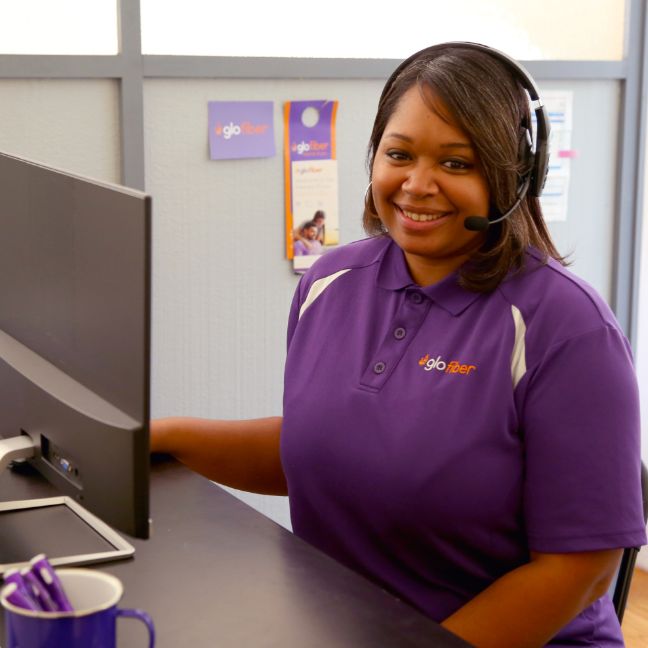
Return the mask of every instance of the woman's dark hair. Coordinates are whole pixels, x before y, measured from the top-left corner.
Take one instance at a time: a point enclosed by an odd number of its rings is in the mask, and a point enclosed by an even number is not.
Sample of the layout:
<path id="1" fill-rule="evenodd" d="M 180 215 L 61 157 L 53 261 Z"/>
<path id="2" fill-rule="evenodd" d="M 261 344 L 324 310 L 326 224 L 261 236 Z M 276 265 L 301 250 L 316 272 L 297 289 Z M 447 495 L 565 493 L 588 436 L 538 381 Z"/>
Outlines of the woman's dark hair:
<path id="1" fill-rule="evenodd" d="M 503 63 L 483 51 L 455 46 L 432 51 L 415 60 L 397 77 L 379 105 L 367 153 L 367 163 L 370 176 L 377 151 L 386 126 L 404 94 L 417 85 L 424 101 L 439 117 L 462 130 L 469 138 L 481 163 L 490 195 L 492 217 L 505 211 L 515 203 L 520 179 L 527 169 L 519 168 L 518 153 L 521 126 L 531 124 L 529 103 L 526 92 Z M 486 242 L 459 271 L 459 282 L 466 289 L 476 292 L 489 292 L 495 289 L 512 268 L 521 271 L 524 266 L 527 246 L 532 245 L 541 252 L 546 263 L 551 256 L 564 266 L 568 263 L 555 248 L 543 218 L 538 198 L 527 195 L 518 208 L 505 220 L 489 227 Z M 377 216 L 370 191 L 363 216 L 363 227 L 369 236 L 390 236 Z"/>

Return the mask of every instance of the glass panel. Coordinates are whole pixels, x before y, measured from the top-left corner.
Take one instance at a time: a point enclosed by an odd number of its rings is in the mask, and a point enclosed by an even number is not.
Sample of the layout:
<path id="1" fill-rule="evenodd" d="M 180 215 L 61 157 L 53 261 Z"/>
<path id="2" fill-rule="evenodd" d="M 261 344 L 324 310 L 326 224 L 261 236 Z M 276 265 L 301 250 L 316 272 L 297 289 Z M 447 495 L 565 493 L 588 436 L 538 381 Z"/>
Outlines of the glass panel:
<path id="1" fill-rule="evenodd" d="M 46 54 L 69 55 L 75 54 L 114 55 L 118 53 L 117 6 L 116 0 L 0 0 L 0 54 Z"/>
<path id="2" fill-rule="evenodd" d="M 437 43 L 455 40 L 481 42 L 505 51 L 516 58 L 530 60 L 621 60 L 623 56 L 624 2 L 620 0 L 547 0 L 526 3 L 519 0 L 452 0 L 411 0 L 401 8 L 389 0 L 376 0 L 367 11 L 362 3 L 345 0 L 329 0 L 321 5 L 294 0 L 259 1 L 243 4 L 185 0 L 180 4 L 170 0 L 141 0 L 143 53 L 148 54 L 311 57 L 383 58 L 403 58 L 424 47 Z"/>

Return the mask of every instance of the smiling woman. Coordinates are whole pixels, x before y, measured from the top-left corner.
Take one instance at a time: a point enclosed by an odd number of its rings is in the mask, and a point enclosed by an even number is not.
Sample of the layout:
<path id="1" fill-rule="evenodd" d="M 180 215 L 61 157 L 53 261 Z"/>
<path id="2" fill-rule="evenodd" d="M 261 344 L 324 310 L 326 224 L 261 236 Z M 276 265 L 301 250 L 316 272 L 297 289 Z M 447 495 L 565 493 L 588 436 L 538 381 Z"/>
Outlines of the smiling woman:
<path id="1" fill-rule="evenodd" d="M 390 233 L 388 212 L 376 212 L 376 178 L 381 184 L 385 168 L 398 168 L 402 179 L 401 194 L 409 193 L 409 202 L 421 206 L 438 202 L 437 209 L 450 198 L 438 185 L 433 187 L 436 197 L 419 194 L 417 200 L 407 189 L 421 190 L 421 182 L 430 182 L 433 163 L 444 179 L 442 183 L 454 196 L 463 195 L 461 209 L 447 209 L 449 218 L 442 219 L 435 239 L 439 246 L 445 232 L 454 226 L 457 238 L 452 246 L 460 253 L 454 261 L 411 254 L 407 257 L 410 265 L 432 274 L 424 281 L 435 282 L 466 262 L 469 254 L 481 246 L 479 253 L 471 255 L 471 263 L 463 267 L 459 274 L 462 285 L 470 290 L 492 291 L 512 268 L 522 269 L 526 247 L 532 245 L 547 256 L 566 264 L 552 242 L 537 200 L 528 195 L 507 219 L 488 228 L 488 236 L 468 236 L 467 218 L 485 216 L 495 219 L 508 211 L 527 190 L 520 191 L 526 176 L 533 175 L 534 153 L 525 151 L 531 120 L 527 95 L 511 72 L 492 56 L 473 48 L 449 53 L 441 49 L 428 60 L 419 60 L 406 67 L 385 88 L 372 133 L 368 161 L 373 184 L 363 221 L 367 234 L 378 236 Z M 412 147 L 416 144 L 424 155 L 414 158 L 411 151 L 389 153 L 390 141 L 395 137 L 402 145 Z M 466 203 L 467 197 L 480 195 L 477 204 Z M 536 146 L 535 162 L 541 150 Z M 399 133 L 409 129 L 418 133 Z M 445 221 L 449 228 L 440 228 Z M 394 180 L 398 174 L 390 173 Z"/>
<path id="2" fill-rule="evenodd" d="M 477 44 L 457 43 L 431 47 L 409 58 L 391 77 L 381 97 L 369 149 L 370 184 L 362 220 L 371 238 L 325 253 L 300 280 L 289 317 L 283 418 L 231 422 L 169 419 L 151 423 L 151 448 L 167 451 L 214 480 L 243 490 L 288 495 L 295 534 L 419 609 L 478 648 L 527 648 L 581 646 L 621 648 L 623 640 L 612 602 L 606 593 L 623 549 L 646 543 L 640 484 L 638 396 L 629 345 L 607 304 L 591 287 L 567 271 L 548 234 L 538 202 L 546 170 L 547 122 L 532 79 L 509 57 Z M 538 141 L 531 143 L 529 102 L 525 88 L 536 102 Z"/>
<path id="3" fill-rule="evenodd" d="M 487 217 L 490 210 L 490 192 L 484 176 L 481 164 L 467 135 L 438 113 L 445 109 L 439 105 L 434 112 L 428 105 L 434 105 L 431 96 L 426 102 L 419 87 L 411 87 L 402 98 L 390 119 L 373 162 L 372 195 L 378 218 L 391 237 L 403 251 L 413 278 L 421 287 L 436 283 L 465 263 L 474 251 L 485 243 L 488 234 L 469 230 L 464 227 L 465 218 L 476 215 Z"/>

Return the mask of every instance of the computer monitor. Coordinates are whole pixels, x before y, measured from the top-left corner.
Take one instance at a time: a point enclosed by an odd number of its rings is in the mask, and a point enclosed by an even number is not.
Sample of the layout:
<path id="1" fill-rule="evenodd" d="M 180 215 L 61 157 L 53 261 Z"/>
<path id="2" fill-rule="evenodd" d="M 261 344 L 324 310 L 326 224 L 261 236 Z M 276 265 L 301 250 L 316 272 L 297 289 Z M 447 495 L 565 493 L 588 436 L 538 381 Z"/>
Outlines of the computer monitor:
<path id="1" fill-rule="evenodd" d="M 0 153 L 0 437 L 21 450 L 8 452 L 7 457 L 22 456 L 63 493 L 116 529 L 141 539 L 149 536 L 149 435 L 151 199 L 143 193 Z"/>

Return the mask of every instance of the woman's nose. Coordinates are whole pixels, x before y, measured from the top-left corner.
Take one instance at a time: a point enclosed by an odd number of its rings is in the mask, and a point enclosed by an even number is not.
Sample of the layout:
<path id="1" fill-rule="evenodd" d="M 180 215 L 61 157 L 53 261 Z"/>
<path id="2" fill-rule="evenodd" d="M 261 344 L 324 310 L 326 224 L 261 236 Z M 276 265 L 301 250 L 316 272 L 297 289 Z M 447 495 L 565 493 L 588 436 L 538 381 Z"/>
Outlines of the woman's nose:
<path id="1" fill-rule="evenodd" d="M 403 183 L 402 188 L 405 192 L 415 197 L 422 197 L 428 195 L 436 195 L 440 190 L 437 182 L 435 170 L 428 168 L 419 167 L 412 169 L 405 182 Z"/>

